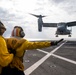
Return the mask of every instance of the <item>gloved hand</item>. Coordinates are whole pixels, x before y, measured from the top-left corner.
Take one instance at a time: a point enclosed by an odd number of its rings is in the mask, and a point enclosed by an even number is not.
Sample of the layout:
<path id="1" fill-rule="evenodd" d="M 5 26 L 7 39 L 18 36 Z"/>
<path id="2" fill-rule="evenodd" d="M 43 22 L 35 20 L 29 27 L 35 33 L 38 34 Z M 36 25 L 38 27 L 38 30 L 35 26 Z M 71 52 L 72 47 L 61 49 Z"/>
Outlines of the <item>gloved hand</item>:
<path id="1" fill-rule="evenodd" d="M 10 49 L 10 53 L 13 53 L 15 57 L 16 53 L 16 50 L 12 49 Z"/>
<path id="2" fill-rule="evenodd" d="M 65 39 L 61 39 L 58 41 L 53 41 L 51 42 L 51 46 L 56 45 Z"/>

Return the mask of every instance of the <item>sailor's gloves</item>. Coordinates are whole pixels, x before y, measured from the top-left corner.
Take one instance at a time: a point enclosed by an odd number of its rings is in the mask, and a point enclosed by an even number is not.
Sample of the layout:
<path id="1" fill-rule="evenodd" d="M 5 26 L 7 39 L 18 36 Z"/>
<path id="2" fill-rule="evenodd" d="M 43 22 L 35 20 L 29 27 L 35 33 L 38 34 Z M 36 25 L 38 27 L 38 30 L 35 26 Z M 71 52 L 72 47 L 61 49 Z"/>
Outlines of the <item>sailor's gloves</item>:
<path id="1" fill-rule="evenodd" d="M 59 43 L 65 39 L 61 39 L 58 41 L 53 41 L 51 42 L 51 46 L 57 45 Z"/>

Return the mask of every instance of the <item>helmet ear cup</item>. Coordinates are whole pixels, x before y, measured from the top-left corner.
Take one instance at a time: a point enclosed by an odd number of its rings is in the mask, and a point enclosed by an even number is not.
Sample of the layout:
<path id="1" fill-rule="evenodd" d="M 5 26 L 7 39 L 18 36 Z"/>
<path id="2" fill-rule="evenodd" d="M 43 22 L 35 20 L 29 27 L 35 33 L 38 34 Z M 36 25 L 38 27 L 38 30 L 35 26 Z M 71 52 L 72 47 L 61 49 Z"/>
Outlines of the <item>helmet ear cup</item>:
<path id="1" fill-rule="evenodd" d="M 22 27 L 18 26 L 16 26 L 15 25 L 14 30 L 16 27 L 17 31 L 18 36 L 17 34 L 16 36 L 24 38 L 23 37 L 25 36 L 24 29 L 23 31 Z"/>
<path id="2" fill-rule="evenodd" d="M 26 36 L 25 35 L 24 31 L 20 31 L 20 36 L 22 37 Z"/>

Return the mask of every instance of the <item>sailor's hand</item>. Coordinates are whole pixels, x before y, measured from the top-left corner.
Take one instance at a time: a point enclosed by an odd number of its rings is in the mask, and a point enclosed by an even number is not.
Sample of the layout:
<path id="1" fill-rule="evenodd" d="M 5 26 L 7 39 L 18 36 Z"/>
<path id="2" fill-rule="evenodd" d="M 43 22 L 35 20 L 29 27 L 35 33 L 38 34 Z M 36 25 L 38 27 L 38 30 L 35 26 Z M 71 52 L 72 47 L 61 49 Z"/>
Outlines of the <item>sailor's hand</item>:
<path id="1" fill-rule="evenodd" d="M 57 45 L 59 43 L 65 39 L 61 39 L 58 41 L 53 41 L 51 42 L 51 46 Z"/>
<path id="2" fill-rule="evenodd" d="M 57 43 L 59 43 L 65 39 L 59 39 L 61 40 L 57 41 Z"/>

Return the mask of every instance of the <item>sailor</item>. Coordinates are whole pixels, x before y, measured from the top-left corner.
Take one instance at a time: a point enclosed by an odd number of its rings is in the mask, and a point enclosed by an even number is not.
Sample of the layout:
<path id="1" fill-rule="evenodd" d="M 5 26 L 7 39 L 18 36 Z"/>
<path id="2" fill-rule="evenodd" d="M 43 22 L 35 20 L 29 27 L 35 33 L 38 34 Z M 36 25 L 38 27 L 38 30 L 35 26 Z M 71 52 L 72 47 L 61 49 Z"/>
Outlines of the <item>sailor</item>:
<path id="1" fill-rule="evenodd" d="M 12 52 L 10 54 L 8 51 L 5 39 L 4 40 L 3 34 L 6 30 L 6 29 L 3 23 L 0 21 L 0 75 L 5 75 L 2 73 L 6 71 L 3 70 L 5 70 L 5 66 L 6 67 L 12 62 L 14 55 Z M 14 50 L 14 52 L 15 52 L 15 51 Z M 7 74 L 6 73 L 6 75 L 7 75 Z"/>
<path id="2" fill-rule="evenodd" d="M 12 75 L 17 75 L 15 74 L 21 75 L 25 75 L 24 72 L 23 58 L 24 54 L 26 51 L 27 50 L 35 50 L 39 48 L 43 48 L 52 46 L 56 45 L 64 39 L 60 39 L 59 41 L 55 41 L 54 43 L 54 41 L 50 42 L 46 41 L 42 42 L 36 42 L 38 41 L 32 42 L 31 40 L 31 42 L 26 39 L 24 39 L 25 34 L 23 28 L 19 26 L 15 26 L 13 30 L 12 29 L 11 37 L 10 38 L 6 38 L 6 41 L 8 49 L 11 50 L 16 50 L 16 54 L 11 64 L 10 65 L 11 69 L 12 67 L 14 71 L 15 70 L 13 73 L 15 73 Z M 11 52 L 12 51 L 10 51 L 10 52 Z"/>

